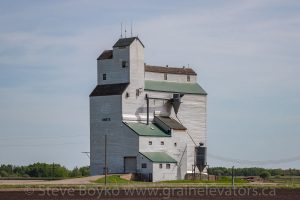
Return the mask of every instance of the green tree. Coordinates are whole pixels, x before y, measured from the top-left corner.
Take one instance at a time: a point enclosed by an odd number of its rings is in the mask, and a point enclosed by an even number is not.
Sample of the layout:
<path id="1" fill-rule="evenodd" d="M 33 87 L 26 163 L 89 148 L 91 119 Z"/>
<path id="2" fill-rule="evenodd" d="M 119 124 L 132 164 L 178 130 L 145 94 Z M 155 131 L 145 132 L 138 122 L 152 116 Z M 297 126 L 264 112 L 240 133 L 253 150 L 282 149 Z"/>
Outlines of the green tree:
<path id="1" fill-rule="evenodd" d="M 81 176 L 90 176 L 90 170 L 89 166 L 87 166 L 79 168 L 79 170 L 81 174 Z"/>
<path id="2" fill-rule="evenodd" d="M 271 175 L 268 171 L 263 171 L 259 176 L 263 179 L 265 180 L 269 178 Z"/>

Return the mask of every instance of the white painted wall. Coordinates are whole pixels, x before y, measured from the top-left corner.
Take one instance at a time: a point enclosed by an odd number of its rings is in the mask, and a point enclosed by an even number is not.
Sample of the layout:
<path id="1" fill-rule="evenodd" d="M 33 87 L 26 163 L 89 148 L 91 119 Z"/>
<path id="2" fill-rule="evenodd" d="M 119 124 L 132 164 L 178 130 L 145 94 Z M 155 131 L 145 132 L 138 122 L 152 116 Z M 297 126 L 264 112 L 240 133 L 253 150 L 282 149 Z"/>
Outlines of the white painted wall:
<path id="1" fill-rule="evenodd" d="M 152 163 L 149 159 L 144 156 L 140 154 L 138 155 L 137 164 L 137 169 L 138 173 L 146 174 L 153 173 L 153 167 Z M 143 168 L 141 167 L 142 163 L 146 163 L 147 164 L 147 168 Z"/>
<path id="2" fill-rule="evenodd" d="M 206 147 L 207 141 L 206 143 L 207 133 L 207 112 L 206 108 L 207 100 L 207 96 L 203 95 L 198 95 L 186 94 L 181 99 L 182 103 L 179 109 L 178 116 L 179 119 L 182 123 L 188 130 L 189 133 L 194 140 L 194 143 L 189 136 L 187 139 L 188 148 L 187 151 L 187 171 L 192 171 L 192 166 L 194 163 L 194 151 L 195 143 L 198 145 L 201 141 Z M 165 101 L 155 100 L 150 100 L 149 105 L 150 103 L 150 117 L 152 118 L 154 112 L 161 113 L 161 115 L 171 115 L 175 120 L 176 118 L 173 108 L 170 104 Z M 170 98 L 172 97 L 172 93 L 160 92 L 149 91 L 145 91 L 149 96 L 153 97 Z M 146 103 L 141 107 L 146 109 Z"/>
<path id="3" fill-rule="evenodd" d="M 169 180 L 176 180 L 177 178 L 177 166 L 175 163 L 168 163 L 169 164 L 170 164 L 170 169 L 167 169 L 166 166 L 167 163 L 156 163 L 151 162 L 149 159 L 140 154 L 139 153 L 138 160 L 138 172 L 143 174 L 147 174 L 152 173 L 153 181 L 154 182 Z M 147 164 L 147 168 L 141 168 L 142 163 L 146 163 Z M 159 164 L 162 164 L 162 168 L 159 168 Z"/>
<path id="4" fill-rule="evenodd" d="M 123 94 L 122 97 L 122 101 L 123 105 L 122 109 L 123 116 L 129 115 L 133 117 L 134 119 L 135 120 L 140 118 L 140 114 L 141 112 L 140 108 L 145 102 L 144 81 L 144 48 L 138 40 L 135 40 L 130 46 L 130 83 L 126 90 Z M 141 92 L 138 96 L 135 90 L 139 89 L 139 87 Z M 126 97 L 126 93 L 128 93 L 130 97 Z M 125 121 L 129 118 L 124 118 Z"/>
<path id="5" fill-rule="evenodd" d="M 129 63 L 129 47 L 121 48 L 117 47 L 113 49 L 113 59 L 97 60 L 97 69 L 98 85 L 110 84 L 123 83 L 128 83 L 129 81 L 129 67 L 122 68 L 122 61 L 128 61 Z M 107 79 L 103 81 L 103 76 L 102 76 L 105 72 Z"/>
<path id="6" fill-rule="evenodd" d="M 188 140 L 187 159 L 187 170 L 192 172 L 192 166 L 194 163 L 194 148 L 195 146 L 194 141 L 198 145 L 201 141 L 206 147 L 207 143 L 207 110 L 206 108 L 207 96 L 201 95 L 185 95 L 182 99 L 182 103 L 179 109 L 178 117 L 182 123 L 188 130 L 188 132 L 191 136 L 193 138 L 194 142 L 191 139 Z M 172 110 L 171 116 L 175 118 L 175 114 Z"/>
<path id="7" fill-rule="evenodd" d="M 122 123 L 121 104 L 121 95 L 116 95 L 112 96 L 102 96 L 90 97 L 90 157 L 91 174 L 94 175 L 102 174 L 103 172 L 104 163 L 105 139 L 105 134 L 107 134 L 107 154 L 108 168 L 110 173 L 124 173 L 124 157 L 129 156 L 137 156 L 139 147 L 138 144 L 138 136 L 135 134 Z M 102 121 L 103 118 L 110 118 L 111 121 Z"/>
<path id="8" fill-rule="evenodd" d="M 167 74 L 167 80 L 164 80 L 164 73 L 146 72 L 145 73 L 145 80 L 160 81 L 176 82 L 183 83 L 196 83 L 197 81 L 197 76 L 195 75 L 190 75 L 190 82 L 187 81 L 187 75 L 175 74 Z"/>
<path id="9" fill-rule="evenodd" d="M 141 136 L 139 140 L 139 151 L 142 152 L 164 152 L 166 153 L 176 160 L 178 165 L 178 169 L 176 177 L 180 179 L 183 179 L 185 174 L 187 170 L 187 156 L 186 158 L 187 152 L 187 144 L 189 140 L 189 137 L 185 131 L 180 131 L 172 130 L 171 137 L 157 137 Z M 149 141 L 152 141 L 152 145 L 149 145 Z M 161 145 L 161 141 L 163 141 L 165 145 Z M 176 142 L 176 147 L 175 145 Z"/>
<path id="10" fill-rule="evenodd" d="M 149 91 L 144 91 L 144 79 L 151 80 L 164 81 L 164 74 L 160 73 L 144 72 L 144 48 L 136 39 L 128 48 L 113 48 L 113 59 L 99 60 L 97 65 L 98 71 L 98 84 L 130 83 L 125 92 L 121 95 L 94 97 L 90 97 L 90 129 L 91 175 L 102 174 L 104 165 L 104 135 L 108 134 L 108 166 L 111 173 L 122 173 L 124 169 L 124 156 L 138 156 L 139 152 L 164 151 L 175 159 L 180 163 L 179 170 L 176 169 L 176 176 L 174 176 L 175 171 L 159 172 L 164 174 L 165 180 L 174 179 L 178 176 L 182 179 L 187 171 L 191 171 L 194 163 L 194 144 L 186 132 L 172 131 L 172 138 L 139 137 L 121 121 L 125 120 L 146 120 L 146 106 L 145 93 L 151 97 L 168 98 L 172 98 L 172 93 Z M 182 123 L 188 130 L 197 145 L 202 141 L 206 146 L 207 116 L 206 105 L 207 97 L 202 95 L 189 95 L 184 95 L 179 111 L 178 116 Z M 154 100 L 150 100 L 150 119 L 153 119 L 154 114 L 170 115 L 175 118 L 174 112 L 171 104 L 166 101 Z M 187 83 L 186 75 L 168 74 L 168 81 Z M 197 80 L 197 76 L 190 75 L 190 83 L 195 83 Z M 129 67 L 122 68 L 122 60 L 129 61 Z M 103 72 L 107 74 L 107 80 L 103 82 L 102 77 Z M 137 159 L 137 169 L 140 170 L 140 159 Z M 136 89 L 141 88 L 141 93 L 136 96 Z M 158 181 L 159 174 L 154 174 L 153 178 Z M 155 163 L 150 170 L 156 172 Z M 110 118 L 112 121 L 102 121 L 103 118 Z M 152 140 L 152 146 L 148 145 L 148 140 Z M 165 145 L 160 145 L 161 140 L 165 141 Z M 130 97 L 125 97 L 127 92 Z M 177 147 L 173 146 L 176 141 Z"/>
<path id="11" fill-rule="evenodd" d="M 166 166 L 167 163 L 162 163 L 163 166 L 161 170 L 159 167 L 159 163 L 153 163 L 153 167 L 152 165 L 153 171 L 153 182 L 162 181 L 172 180 L 176 180 L 177 178 L 177 165 L 174 163 L 169 163 L 170 165 L 170 169 L 167 169 Z"/>

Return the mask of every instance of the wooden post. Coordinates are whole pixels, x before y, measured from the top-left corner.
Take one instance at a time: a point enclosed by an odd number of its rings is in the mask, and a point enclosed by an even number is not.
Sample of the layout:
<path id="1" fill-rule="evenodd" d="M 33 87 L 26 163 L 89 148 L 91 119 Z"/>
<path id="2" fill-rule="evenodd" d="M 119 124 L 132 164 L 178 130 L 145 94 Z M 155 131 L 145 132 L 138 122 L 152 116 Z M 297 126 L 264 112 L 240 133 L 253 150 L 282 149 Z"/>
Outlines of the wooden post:
<path id="1" fill-rule="evenodd" d="M 147 93 L 146 95 L 147 109 L 147 125 L 149 125 L 149 99 Z"/>
<path id="2" fill-rule="evenodd" d="M 209 173 L 209 165 L 207 165 L 207 174 L 208 182 L 210 180 Z"/>
<path id="3" fill-rule="evenodd" d="M 107 185 L 107 134 L 105 134 L 105 185 Z"/>
<path id="4" fill-rule="evenodd" d="M 232 189 L 234 189 L 234 166 L 232 166 Z"/>
<path id="5" fill-rule="evenodd" d="M 54 161 L 52 164 L 52 180 L 54 180 L 54 169 L 55 165 L 54 167 Z"/>

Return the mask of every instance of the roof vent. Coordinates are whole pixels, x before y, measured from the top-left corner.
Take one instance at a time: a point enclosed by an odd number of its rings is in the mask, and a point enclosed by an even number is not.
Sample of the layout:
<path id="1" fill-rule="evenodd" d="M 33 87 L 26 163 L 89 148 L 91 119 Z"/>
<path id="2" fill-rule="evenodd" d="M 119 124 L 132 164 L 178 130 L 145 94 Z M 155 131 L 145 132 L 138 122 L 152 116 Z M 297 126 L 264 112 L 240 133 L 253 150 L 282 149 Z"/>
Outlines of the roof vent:
<path id="1" fill-rule="evenodd" d="M 165 66 L 168 67 L 168 65 Z"/>

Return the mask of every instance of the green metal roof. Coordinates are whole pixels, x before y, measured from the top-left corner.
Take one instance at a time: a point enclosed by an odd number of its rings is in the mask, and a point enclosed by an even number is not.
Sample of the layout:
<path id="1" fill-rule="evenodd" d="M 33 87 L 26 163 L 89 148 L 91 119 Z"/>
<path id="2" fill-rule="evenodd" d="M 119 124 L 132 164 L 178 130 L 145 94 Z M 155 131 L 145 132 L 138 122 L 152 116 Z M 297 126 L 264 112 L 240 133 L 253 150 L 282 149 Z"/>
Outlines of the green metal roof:
<path id="1" fill-rule="evenodd" d="M 167 154 L 163 152 L 141 152 L 139 153 L 146 157 L 151 161 L 155 163 L 177 163 L 177 161 Z"/>
<path id="2" fill-rule="evenodd" d="M 152 81 L 146 80 L 145 83 L 145 90 L 153 91 L 170 92 L 177 93 L 190 94 L 207 95 L 207 94 L 203 88 L 197 83 L 179 83 L 175 82 L 159 81 Z"/>
<path id="3" fill-rule="evenodd" d="M 170 136 L 172 135 L 168 134 L 161 129 L 159 127 L 152 123 L 148 123 L 150 124 L 148 125 L 144 123 L 136 122 L 124 122 L 127 126 L 140 136 L 144 136 L 161 137 L 172 137 Z"/>

